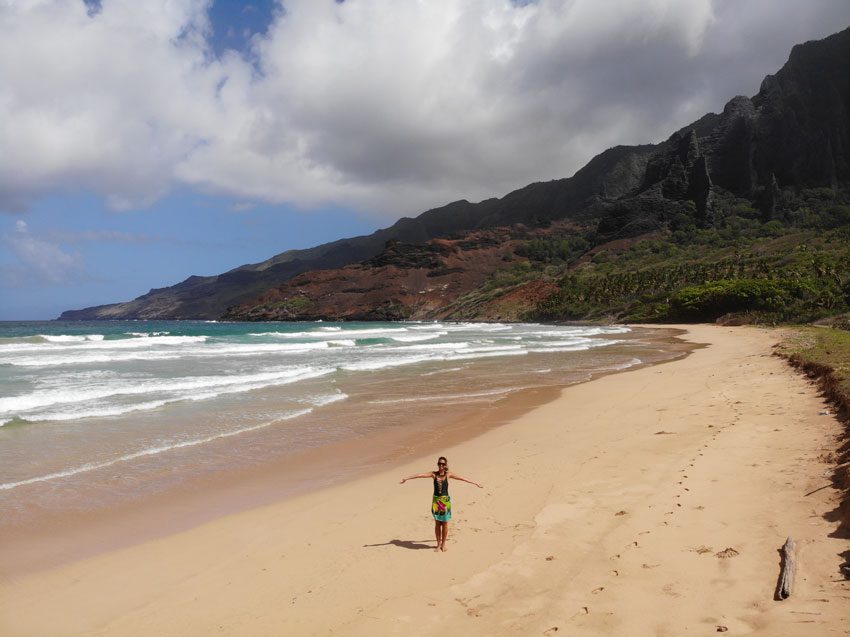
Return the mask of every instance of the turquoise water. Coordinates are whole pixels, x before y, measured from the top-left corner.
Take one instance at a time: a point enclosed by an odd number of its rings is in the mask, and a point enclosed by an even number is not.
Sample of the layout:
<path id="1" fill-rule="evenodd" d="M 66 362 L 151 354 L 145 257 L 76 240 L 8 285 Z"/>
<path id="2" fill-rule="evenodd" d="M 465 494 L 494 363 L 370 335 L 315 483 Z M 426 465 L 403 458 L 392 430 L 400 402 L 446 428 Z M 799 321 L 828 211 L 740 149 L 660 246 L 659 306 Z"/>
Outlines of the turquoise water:
<path id="1" fill-rule="evenodd" d="M 57 336 L 79 336 L 102 335 L 109 340 L 125 339 L 136 333 L 168 333 L 175 336 L 203 336 L 225 338 L 244 336 L 257 331 L 257 326 L 265 323 L 245 323 L 183 320 L 181 321 L 0 321 L 0 339 L 36 337 L 40 335 Z M 320 323 L 269 323 L 264 325 L 274 325 L 275 331 L 282 333 L 303 331 L 304 326 L 322 325 Z M 356 323 L 335 324 L 354 327 Z"/>

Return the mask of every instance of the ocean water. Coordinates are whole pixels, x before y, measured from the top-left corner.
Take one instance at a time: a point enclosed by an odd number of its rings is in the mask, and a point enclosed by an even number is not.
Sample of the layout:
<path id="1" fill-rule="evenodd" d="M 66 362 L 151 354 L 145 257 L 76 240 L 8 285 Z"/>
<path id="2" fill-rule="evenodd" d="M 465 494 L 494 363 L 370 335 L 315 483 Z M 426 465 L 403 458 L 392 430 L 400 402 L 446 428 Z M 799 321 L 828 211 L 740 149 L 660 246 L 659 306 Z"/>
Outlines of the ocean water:
<path id="1" fill-rule="evenodd" d="M 570 384 L 600 373 L 623 369 L 671 356 L 643 332 L 619 326 L 554 326 L 531 324 L 417 323 L 249 323 L 116 321 L 0 323 L 0 515 L 14 516 L 30 509 L 83 509 L 169 489 L 196 474 L 227 471 L 236 466 L 268 461 L 375 432 L 416 426 L 417 419 L 494 403 L 522 389 Z"/>

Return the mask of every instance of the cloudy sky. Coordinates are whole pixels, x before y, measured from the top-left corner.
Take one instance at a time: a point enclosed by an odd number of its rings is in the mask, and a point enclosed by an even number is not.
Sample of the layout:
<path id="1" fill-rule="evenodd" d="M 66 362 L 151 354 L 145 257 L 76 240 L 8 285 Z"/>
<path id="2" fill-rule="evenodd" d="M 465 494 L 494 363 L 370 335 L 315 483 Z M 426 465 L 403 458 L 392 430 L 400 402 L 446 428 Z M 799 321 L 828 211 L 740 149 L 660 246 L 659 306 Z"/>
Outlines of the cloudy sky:
<path id="1" fill-rule="evenodd" d="M 501 196 L 530 182 L 569 176 L 600 151 L 615 144 L 655 142 L 708 111 L 717 111 L 735 94 L 755 95 L 762 77 L 782 66 L 794 43 L 823 37 L 850 25 L 848 0 L 254 0 L 0 0 L 0 320 L 54 318 L 63 310 L 129 299 L 194 274 L 215 274 L 283 251 L 364 233 L 453 200 Z"/>

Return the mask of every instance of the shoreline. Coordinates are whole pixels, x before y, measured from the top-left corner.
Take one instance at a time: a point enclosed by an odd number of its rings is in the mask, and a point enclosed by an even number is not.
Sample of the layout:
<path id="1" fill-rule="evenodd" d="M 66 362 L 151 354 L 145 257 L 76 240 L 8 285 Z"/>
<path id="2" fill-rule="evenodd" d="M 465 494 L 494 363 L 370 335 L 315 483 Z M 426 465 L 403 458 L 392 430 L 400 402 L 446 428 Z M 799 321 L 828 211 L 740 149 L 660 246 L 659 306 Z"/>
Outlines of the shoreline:
<path id="1" fill-rule="evenodd" d="M 429 416 L 409 426 L 375 432 L 258 464 L 238 467 L 208 475 L 190 477 L 184 484 L 136 501 L 80 511 L 46 512 L 20 525 L 0 525 L 0 571 L 7 576 L 23 576 L 108 552 L 173 535 L 227 516 L 313 493 L 348 480 L 360 478 L 372 472 L 397 468 L 414 457 L 438 453 L 447 445 L 455 445 L 475 438 L 555 399 L 567 385 L 521 389 L 487 406 L 460 406 L 446 419 L 442 416 Z M 664 346 L 667 358 L 660 361 L 646 361 L 627 369 L 601 369 L 574 384 L 590 382 L 608 375 L 662 363 L 687 355 L 696 347 L 679 340 L 680 329 L 646 325 L 634 327 L 645 331 L 638 338 Z"/>
<path id="2" fill-rule="evenodd" d="M 224 634 L 423 634 L 450 627 L 471 634 L 552 634 L 554 627 L 572 634 L 709 634 L 724 626 L 731 633 L 802 635 L 840 625 L 850 586 L 839 578 L 837 554 L 848 549 L 848 540 L 829 537 L 837 525 L 825 518 L 838 500 L 825 475 L 832 468 L 817 457 L 831 450 L 840 428 L 834 418 L 819 415 L 824 405 L 812 386 L 769 352 L 775 333 L 755 328 L 685 326 L 687 341 L 711 344 L 675 361 L 612 373 L 558 391 L 559 395 L 463 441 L 435 441 L 455 471 L 485 484 L 484 492 L 456 482 L 452 489 L 458 507 L 447 554 L 435 555 L 424 486 L 397 485 L 400 475 L 429 469 L 432 459 L 411 451 L 399 464 L 337 485 L 217 519 L 191 529 L 42 571 L 0 581 L 0 627 L 5 634 Z M 780 604 L 770 599 L 778 574 L 776 551 L 788 534 L 799 541 L 803 558 L 794 597 Z"/>

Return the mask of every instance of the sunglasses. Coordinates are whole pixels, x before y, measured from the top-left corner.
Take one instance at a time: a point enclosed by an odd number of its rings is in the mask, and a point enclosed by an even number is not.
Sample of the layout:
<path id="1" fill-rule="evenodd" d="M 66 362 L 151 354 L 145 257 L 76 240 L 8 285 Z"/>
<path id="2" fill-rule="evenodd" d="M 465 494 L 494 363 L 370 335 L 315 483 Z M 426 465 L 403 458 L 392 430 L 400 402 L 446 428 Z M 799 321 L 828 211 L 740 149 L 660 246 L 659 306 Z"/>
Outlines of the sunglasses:
<path id="1" fill-rule="evenodd" d="M 447 466 L 447 463 L 445 462 L 437 462 L 438 466 Z"/>

